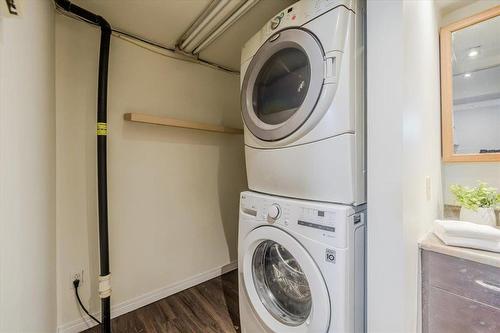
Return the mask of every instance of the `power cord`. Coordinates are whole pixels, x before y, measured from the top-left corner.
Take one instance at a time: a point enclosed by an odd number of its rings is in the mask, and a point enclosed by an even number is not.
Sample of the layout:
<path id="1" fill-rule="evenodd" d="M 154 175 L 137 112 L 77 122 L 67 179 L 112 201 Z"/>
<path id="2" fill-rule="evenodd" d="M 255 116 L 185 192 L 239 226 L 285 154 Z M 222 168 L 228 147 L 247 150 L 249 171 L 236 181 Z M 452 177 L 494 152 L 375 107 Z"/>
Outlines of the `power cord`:
<path id="1" fill-rule="evenodd" d="M 76 297 L 80 306 L 86 314 L 96 322 L 99 324 L 101 324 L 101 322 L 92 315 L 89 312 L 85 307 L 82 302 L 79 295 L 78 291 L 79 283 L 80 285 L 80 281 L 79 279 L 75 279 L 74 281 L 73 279 L 73 284 L 75 292 Z"/>

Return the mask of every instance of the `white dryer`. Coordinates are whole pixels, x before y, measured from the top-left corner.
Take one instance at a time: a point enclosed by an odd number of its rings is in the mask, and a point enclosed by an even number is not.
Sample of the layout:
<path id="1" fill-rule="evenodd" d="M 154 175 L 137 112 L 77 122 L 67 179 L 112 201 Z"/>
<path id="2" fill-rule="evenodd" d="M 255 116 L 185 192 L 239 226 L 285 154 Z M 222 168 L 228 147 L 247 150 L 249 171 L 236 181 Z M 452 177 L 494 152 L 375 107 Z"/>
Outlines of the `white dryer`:
<path id="1" fill-rule="evenodd" d="M 302 0 L 280 12 L 246 43 L 242 51 L 241 66 L 241 97 L 242 115 L 245 126 L 245 149 L 249 189 L 260 192 L 298 198 L 354 205 L 365 204 L 365 134 L 364 117 L 365 101 L 364 0 Z"/>
<path id="2" fill-rule="evenodd" d="M 323 203 L 316 203 L 300 200 L 282 198 L 249 192 L 242 192 L 240 197 L 239 240 L 239 302 L 242 333 L 361 333 L 365 331 L 364 301 L 365 297 L 364 278 L 365 274 L 364 249 L 364 241 L 365 235 L 364 206 L 358 206 L 357 211 L 353 207 Z"/>

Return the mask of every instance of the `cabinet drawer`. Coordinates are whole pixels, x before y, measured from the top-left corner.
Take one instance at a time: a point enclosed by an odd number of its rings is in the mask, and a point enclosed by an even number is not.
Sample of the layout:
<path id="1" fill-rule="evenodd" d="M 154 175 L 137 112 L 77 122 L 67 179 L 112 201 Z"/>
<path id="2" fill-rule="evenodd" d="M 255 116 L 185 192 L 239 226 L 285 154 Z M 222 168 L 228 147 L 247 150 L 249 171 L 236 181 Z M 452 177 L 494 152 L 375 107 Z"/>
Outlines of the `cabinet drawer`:
<path id="1" fill-rule="evenodd" d="M 423 251 L 423 255 L 422 259 L 423 265 L 423 272 L 429 286 L 437 287 L 458 295 L 490 305 L 495 307 L 500 308 L 500 268 L 446 255 L 429 251 Z"/>
<path id="2" fill-rule="evenodd" d="M 424 316 L 428 318 L 424 323 L 423 331 L 427 333 L 479 333 L 481 332 L 496 333 L 500 332 L 500 310 L 468 299 L 448 292 L 435 287 L 430 287 L 428 291 L 428 304 Z"/>

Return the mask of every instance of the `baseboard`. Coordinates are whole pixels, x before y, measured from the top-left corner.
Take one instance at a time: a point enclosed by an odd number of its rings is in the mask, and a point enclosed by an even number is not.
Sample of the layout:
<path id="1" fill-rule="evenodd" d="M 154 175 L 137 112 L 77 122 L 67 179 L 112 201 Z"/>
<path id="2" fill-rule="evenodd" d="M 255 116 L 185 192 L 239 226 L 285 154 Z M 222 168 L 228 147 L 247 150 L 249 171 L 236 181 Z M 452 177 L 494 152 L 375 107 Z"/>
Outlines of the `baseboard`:
<path id="1" fill-rule="evenodd" d="M 232 261 L 229 264 L 217 267 L 205 272 L 193 276 L 183 280 L 147 293 L 112 306 L 111 313 L 111 317 L 114 318 L 144 306 L 152 303 L 181 291 L 194 286 L 231 271 L 237 269 L 238 265 L 238 261 Z M 87 315 L 77 320 L 63 324 L 58 327 L 58 333 L 77 333 L 97 325 Z M 100 312 L 92 313 L 95 317 L 100 318 Z"/>

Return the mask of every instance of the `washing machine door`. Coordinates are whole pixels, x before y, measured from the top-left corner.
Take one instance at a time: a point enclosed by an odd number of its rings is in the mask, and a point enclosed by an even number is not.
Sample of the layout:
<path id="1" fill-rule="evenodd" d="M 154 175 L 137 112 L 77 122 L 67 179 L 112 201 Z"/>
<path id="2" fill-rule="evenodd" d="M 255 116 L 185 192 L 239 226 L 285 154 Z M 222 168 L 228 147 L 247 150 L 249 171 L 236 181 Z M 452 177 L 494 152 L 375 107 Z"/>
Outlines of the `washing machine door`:
<path id="1" fill-rule="evenodd" d="M 269 38 L 253 57 L 245 74 L 242 86 L 241 98 L 243 119 L 248 129 L 258 138 L 265 141 L 275 141 L 285 138 L 300 128 L 313 111 L 320 95 L 324 79 L 324 52 L 315 37 L 310 33 L 300 29 L 289 29 L 277 33 Z"/>
<path id="2" fill-rule="evenodd" d="M 244 240 L 243 272 L 244 284 L 251 303 L 258 316 L 273 332 L 280 333 L 286 332 L 293 333 L 318 333 L 327 332 L 330 322 L 330 301 L 327 288 L 321 273 L 313 259 L 301 244 L 286 232 L 274 227 L 264 226 L 253 230 Z"/>

